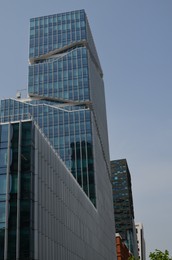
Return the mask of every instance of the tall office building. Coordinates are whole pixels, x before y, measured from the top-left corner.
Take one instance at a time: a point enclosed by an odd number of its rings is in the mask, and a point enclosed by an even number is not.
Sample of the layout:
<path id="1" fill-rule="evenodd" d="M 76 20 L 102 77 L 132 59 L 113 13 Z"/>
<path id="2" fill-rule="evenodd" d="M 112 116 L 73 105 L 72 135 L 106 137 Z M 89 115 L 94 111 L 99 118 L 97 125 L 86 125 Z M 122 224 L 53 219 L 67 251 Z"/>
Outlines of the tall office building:
<path id="1" fill-rule="evenodd" d="M 144 233 L 143 224 L 141 223 L 136 223 L 135 225 L 136 227 L 137 239 L 139 254 L 139 259 L 142 260 L 146 260 L 146 249 L 145 242 Z"/>
<path id="2" fill-rule="evenodd" d="M 132 192 L 131 178 L 130 173 L 126 159 L 122 159 L 118 160 L 115 160 L 111 161 L 112 184 L 113 194 L 113 198 L 114 212 L 116 232 L 119 233 L 123 240 L 126 244 L 132 254 L 136 257 L 138 257 L 138 251 L 136 233 L 134 218 L 134 212 Z"/>
<path id="3" fill-rule="evenodd" d="M 0 101 L 0 250 L 0 260 L 15 259 L 53 260 L 78 259 L 92 260 L 99 259 L 116 259 L 115 248 L 115 235 L 112 196 L 110 177 L 109 154 L 103 76 L 102 71 L 86 15 L 83 10 L 30 19 L 30 37 L 29 60 L 28 97 L 24 99 L 18 92 L 17 97 Z"/>

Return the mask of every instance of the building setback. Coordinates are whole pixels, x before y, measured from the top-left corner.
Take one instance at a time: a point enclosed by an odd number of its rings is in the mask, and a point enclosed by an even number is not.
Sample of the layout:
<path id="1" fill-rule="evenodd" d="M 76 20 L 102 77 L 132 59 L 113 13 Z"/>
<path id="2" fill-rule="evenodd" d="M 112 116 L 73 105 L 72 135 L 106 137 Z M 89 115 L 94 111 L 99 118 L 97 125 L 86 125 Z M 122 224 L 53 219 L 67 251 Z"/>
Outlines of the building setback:
<path id="1" fill-rule="evenodd" d="M 122 238 L 122 239 L 126 244 L 131 253 L 136 257 L 138 256 L 138 250 L 137 245 L 136 232 L 134 220 L 134 211 L 132 194 L 131 179 L 130 173 L 126 159 L 122 159 L 118 160 L 115 160 L 111 161 L 112 184 L 113 194 L 114 215 L 115 221 L 116 232 L 119 233 Z"/>
<path id="2" fill-rule="evenodd" d="M 115 234 L 109 160 L 109 153 L 103 75 L 87 18 L 84 10 L 70 12 L 30 19 L 29 75 L 28 80 L 28 98 L 22 99 L 19 92 L 17 97 L 0 101 L 0 260 L 14 259 L 53 260 L 79 259 L 92 260 L 98 259 L 107 260 L 116 259 L 114 240 Z"/>

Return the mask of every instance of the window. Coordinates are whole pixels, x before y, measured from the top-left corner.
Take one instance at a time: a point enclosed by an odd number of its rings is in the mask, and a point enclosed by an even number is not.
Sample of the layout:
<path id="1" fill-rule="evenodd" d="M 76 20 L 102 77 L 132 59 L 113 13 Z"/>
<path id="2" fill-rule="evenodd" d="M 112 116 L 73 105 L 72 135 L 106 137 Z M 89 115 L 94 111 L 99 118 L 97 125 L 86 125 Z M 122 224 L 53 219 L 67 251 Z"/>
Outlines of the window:
<path id="1" fill-rule="evenodd" d="M 1 202 L 0 205 L 0 222 L 5 222 L 5 202 Z"/>
<path id="2" fill-rule="evenodd" d="M 6 175 L 0 175 L 0 194 L 5 194 L 6 192 Z"/>
<path id="3" fill-rule="evenodd" d="M 1 167 L 5 167 L 7 164 L 7 149 L 0 149 L 0 165 Z"/>

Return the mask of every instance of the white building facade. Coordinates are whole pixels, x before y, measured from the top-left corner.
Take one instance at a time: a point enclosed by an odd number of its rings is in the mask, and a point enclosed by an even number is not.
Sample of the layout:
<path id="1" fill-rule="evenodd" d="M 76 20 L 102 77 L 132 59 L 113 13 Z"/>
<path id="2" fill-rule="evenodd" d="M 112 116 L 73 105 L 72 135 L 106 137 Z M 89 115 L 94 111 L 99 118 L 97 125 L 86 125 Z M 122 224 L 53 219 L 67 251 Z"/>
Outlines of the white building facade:
<path id="1" fill-rule="evenodd" d="M 142 223 L 136 223 L 135 226 L 136 226 L 137 240 L 138 245 L 139 257 L 142 260 L 146 260 L 146 251 L 145 242 L 144 235 L 144 231 Z"/>

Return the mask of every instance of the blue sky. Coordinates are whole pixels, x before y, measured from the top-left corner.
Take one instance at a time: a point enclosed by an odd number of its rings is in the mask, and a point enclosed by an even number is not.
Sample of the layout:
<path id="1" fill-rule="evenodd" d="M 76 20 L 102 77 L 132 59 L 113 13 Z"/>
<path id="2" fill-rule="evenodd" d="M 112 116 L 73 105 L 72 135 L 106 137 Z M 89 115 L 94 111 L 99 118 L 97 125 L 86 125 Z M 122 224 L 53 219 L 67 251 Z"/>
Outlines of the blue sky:
<path id="1" fill-rule="evenodd" d="M 84 8 L 87 13 L 104 74 L 108 122 L 111 159 L 126 158 L 130 169 L 132 180 L 135 215 L 135 220 L 143 223 L 145 230 L 146 245 L 148 253 L 156 248 L 163 250 L 168 249 L 172 255 L 171 243 L 172 239 L 172 228 L 171 224 L 172 214 L 172 206 L 171 202 L 172 192 L 172 101 L 172 0 L 110 0 L 106 1 L 100 0 L 57 0 L 32 0 L 28 1 L 18 0 L 13 1 L 7 0 L 1 0 L 0 17 L 0 55 L 1 59 L 0 66 L 0 98 L 15 96 L 16 90 L 27 88 L 28 45 L 29 33 L 29 19 L 33 17 Z"/>

